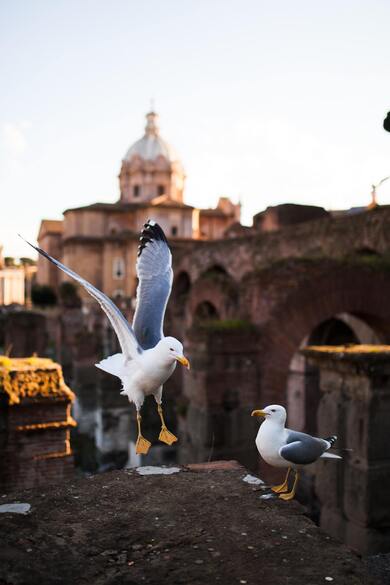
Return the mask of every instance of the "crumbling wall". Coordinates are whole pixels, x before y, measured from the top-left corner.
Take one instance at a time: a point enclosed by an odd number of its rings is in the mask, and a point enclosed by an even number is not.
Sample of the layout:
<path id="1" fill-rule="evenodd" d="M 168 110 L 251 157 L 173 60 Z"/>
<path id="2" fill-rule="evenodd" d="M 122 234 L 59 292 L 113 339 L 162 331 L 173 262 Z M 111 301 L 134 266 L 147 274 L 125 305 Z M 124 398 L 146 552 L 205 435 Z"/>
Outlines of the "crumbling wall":
<path id="1" fill-rule="evenodd" d="M 360 346 L 350 347 L 327 347 L 307 348 L 303 353 L 320 368 L 320 387 L 322 395 L 318 413 L 318 430 L 320 436 L 338 435 L 337 447 L 341 449 L 342 461 L 325 461 L 317 464 L 316 490 L 321 504 L 321 526 L 329 533 L 341 539 L 347 544 L 363 553 L 386 552 L 390 547 L 390 510 L 388 504 L 390 489 L 390 460 L 389 437 L 390 401 L 390 346 Z"/>
<path id="2" fill-rule="evenodd" d="M 60 366 L 48 359 L 36 358 L 14 359 L 0 356 L 0 489 L 5 491 L 40 486 L 70 478 L 73 474 L 73 459 L 70 444 L 70 429 L 76 425 L 70 411 L 74 395 L 64 383 Z"/>

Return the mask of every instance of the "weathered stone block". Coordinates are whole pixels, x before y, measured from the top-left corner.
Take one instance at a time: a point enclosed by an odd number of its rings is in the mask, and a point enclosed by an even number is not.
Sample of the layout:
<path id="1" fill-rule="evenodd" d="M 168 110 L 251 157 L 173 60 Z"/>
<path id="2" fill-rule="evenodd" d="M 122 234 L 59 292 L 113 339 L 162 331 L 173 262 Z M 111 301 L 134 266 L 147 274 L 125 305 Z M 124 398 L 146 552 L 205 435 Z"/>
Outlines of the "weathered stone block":
<path id="1" fill-rule="evenodd" d="M 6 490 L 38 486 L 69 477 L 73 472 L 73 461 L 70 445 L 70 428 L 76 424 L 70 415 L 70 405 L 75 396 L 64 383 L 60 366 L 48 359 L 33 358 L 15 359 L 0 357 L 0 488 Z"/>
<path id="2" fill-rule="evenodd" d="M 386 550 L 390 542 L 390 510 L 388 504 L 390 489 L 390 457 L 389 440 L 390 396 L 388 375 L 390 352 L 390 346 L 358 346 L 351 346 L 307 348 L 304 353 L 322 369 L 321 379 L 323 395 L 318 414 L 320 436 L 325 436 L 330 420 L 335 428 L 333 432 L 340 438 L 335 446 L 350 449 L 341 453 L 344 461 L 323 463 L 318 469 L 316 484 L 317 493 L 322 505 L 321 526 L 335 536 L 344 537 L 346 543 L 362 552 L 378 552 Z"/>

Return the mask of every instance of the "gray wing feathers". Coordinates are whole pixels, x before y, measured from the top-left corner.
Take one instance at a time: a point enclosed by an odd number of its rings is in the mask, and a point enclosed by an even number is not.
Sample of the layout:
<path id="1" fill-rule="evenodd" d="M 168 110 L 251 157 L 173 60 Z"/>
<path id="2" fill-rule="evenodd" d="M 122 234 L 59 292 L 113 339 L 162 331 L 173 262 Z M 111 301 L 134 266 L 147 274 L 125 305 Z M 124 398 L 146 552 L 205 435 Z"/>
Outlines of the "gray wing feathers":
<path id="1" fill-rule="evenodd" d="M 171 253 L 164 235 L 160 227 L 152 222 L 147 222 L 142 233 L 140 250 L 136 268 L 139 281 L 137 292 L 137 303 L 133 323 L 135 334 L 142 348 L 147 349 L 154 347 L 163 336 L 163 322 L 166 308 L 172 286 L 173 274 Z"/>
<path id="2" fill-rule="evenodd" d="M 116 305 L 103 293 L 76 273 L 51 256 L 43 250 L 35 246 L 26 240 L 25 241 L 36 250 L 65 273 L 70 276 L 86 289 L 89 294 L 98 302 L 103 310 L 106 314 L 118 338 L 124 356 L 128 359 L 132 359 L 142 352 L 134 333 L 131 327 Z"/>
<path id="3" fill-rule="evenodd" d="M 283 458 L 292 463 L 299 464 L 310 464 L 317 460 L 330 446 L 329 442 L 323 439 L 314 437 L 303 433 L 288 430 L 287 444 L 279 449 L 279 453 Z"/>

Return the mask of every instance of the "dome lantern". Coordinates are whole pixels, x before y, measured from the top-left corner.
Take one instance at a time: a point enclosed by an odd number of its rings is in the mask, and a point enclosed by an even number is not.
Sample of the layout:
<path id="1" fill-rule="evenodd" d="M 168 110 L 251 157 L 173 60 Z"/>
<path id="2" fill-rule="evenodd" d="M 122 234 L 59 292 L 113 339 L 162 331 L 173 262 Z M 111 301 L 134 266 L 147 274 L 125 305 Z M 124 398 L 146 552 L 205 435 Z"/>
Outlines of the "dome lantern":
<path id="1" fill-rule="evenodd" d="M 171 145 L 162 138 L 159 133 L 158 116 L 153 110 L 146 115 L 145 135 L 129 148 L 123 160 L 119 176 L 121 197 L 121 202 L 146 202 L 163 195 L 173 200 L 182 202 L 185 174 L 179 158 Z"/>

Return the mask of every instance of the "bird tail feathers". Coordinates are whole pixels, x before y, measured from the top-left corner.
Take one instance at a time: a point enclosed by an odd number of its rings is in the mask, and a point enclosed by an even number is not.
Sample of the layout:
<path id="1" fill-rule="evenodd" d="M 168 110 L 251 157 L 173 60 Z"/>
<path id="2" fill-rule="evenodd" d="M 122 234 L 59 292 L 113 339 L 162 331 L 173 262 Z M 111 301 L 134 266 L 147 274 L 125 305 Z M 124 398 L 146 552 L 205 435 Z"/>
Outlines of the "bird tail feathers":
<path id="1" fill-rule="evenodd" d="M 330 448 L 334 445 L 337 440 L 337 436 L 333 435 L 334 436 L 330 436 L 325 439 L 329 444 L 329 448 Z"/>
<path id="2" fill-rule="evenodd" d="M 338 459 L 342 459 L 342 457 L 333 453 L 325 452 L 321 455 L 321 458 L 329 458 Z"/>
<path id="3" fill-rule="evenodd" d="M 121 353 L 117 353 L 101 361 L 94 365 L 98 368 L 110 374 L 121 378 L 124 369 L 125 363 L 125 356 Z"/>

